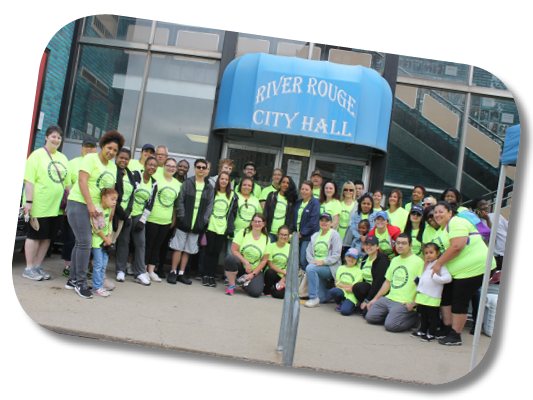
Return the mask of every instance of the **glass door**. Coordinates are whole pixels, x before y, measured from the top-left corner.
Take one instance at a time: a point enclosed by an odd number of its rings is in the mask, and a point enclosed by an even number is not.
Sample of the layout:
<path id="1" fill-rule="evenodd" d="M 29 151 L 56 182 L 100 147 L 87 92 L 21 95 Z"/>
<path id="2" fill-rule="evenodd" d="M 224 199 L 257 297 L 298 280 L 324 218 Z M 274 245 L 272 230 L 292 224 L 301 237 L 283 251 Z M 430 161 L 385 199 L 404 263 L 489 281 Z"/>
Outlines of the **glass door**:
<path id="1" fill-rule="evenodd" d="M 313 170 L 320 170 L 324 178 L 324 182 L 329 181 L 334 181 L 340 191 L 345 182 L 349 181 L 362 180 L 367 188 L 369 172 L 369 168 L 365 163 L 348 159 L 329 157 L 327 156 L 315 155 L 312 161 L 314 165 Z"/>
<path id="2" fill-rule="evenodd" d="M 236 177 L 242 177 L 245 162 L 253 161 L 256 166 L 255 182 L 264 188 L 272 183 L 272 175 L 275 168 L 278 168 L 281 163 L 281 154 L 280 149 L 272 148 L 265 146 L 253 146 L 235 143 L 225 143 L 223 151 L 222 158 L 228 158 L 233 160 L 235 165 L 231 175 L 232 179 Z"/>

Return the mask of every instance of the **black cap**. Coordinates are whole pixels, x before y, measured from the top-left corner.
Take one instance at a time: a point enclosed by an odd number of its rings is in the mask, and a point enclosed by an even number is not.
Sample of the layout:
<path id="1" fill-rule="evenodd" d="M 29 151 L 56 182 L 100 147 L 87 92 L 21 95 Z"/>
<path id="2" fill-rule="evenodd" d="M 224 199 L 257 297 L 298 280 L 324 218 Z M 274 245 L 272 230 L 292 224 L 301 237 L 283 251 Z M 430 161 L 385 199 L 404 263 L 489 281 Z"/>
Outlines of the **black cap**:
<path id="1" fill-rule="evenodd" d="M 92 144 L 93 146 L 97 147 L 96 139 L 92 136 L 86 135 L 88 136 L 85 136 L 82 143 L 82 147 L 88 144 Z"/>
<path id="2" fill-rule="evenodd" d="M 324 217 L 328 219 L 330 221 L 332 221 L 332 218 L 330 214 L 328 213 L 322 213 L 319 218 L 319 220 Z"/>
<path id="3" fill-rule="evenodd" d="M 148 149 L 152 149 L 154 152 L 155 154 L 155 149 L 153 145 L 148 143 L 148 144 L 143 145 L 142 150 L 143 151 L 147 150 Z"/>
<path id="4" fill-rule="evenodd" d="M 367 237 L 366 235 L 365 243 L 376 244 L 374 245 L 379 245 L 379 240 L 376 236 L 372 235 L 368 235 Z"/>
<path id="5" fill-rule="evenodd" d="M 315 175 L 319 175 L 320 177 L 324 177 L 323 176 L 320 170 L 316 170 L 312 172 L 311 177 Z"/>
<path id="6" fill-rule="evenodd" d="M 410 212 L 416 212 L 420 215 L 423 215 L 424 210 L 423 207 L 422 207 L 418 205 L 412 205 Z"/>
<path id="7" fill-rule="evenodd" d="M 256 166 L 254 162 L 250 161 L 249 161 L 245 163 L 243 168 L 246 168 L 248 166 L 253 166 L 255 170 L 256 168 Z"/>

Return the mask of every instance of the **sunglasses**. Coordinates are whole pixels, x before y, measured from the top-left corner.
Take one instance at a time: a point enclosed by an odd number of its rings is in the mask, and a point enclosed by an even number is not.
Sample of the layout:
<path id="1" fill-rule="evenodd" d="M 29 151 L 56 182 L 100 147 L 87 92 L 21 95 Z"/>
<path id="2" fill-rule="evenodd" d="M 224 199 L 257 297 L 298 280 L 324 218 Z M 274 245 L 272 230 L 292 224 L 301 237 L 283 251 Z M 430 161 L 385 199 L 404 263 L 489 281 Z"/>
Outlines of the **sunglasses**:
<path id="1" fill-rule="evenodd" d="M 422 216 L 417 212 L 411 212 L 410 215 L 413 216 Z"/>
<path id="2" fill-rule="evenodd" d="M 434 217 L 434 215 L 433 214 L 429 214 L 427 218 L 429 221 L 429 219 L 433 219 Z"/>
<path id="3" fill-rule="evenodd" d="M 345 188 L 344 191 L 353 192 L 354 192 L 354 189 Z"/>
<path id="4" fill-rule="evenodd" d="M 248 199 L 245 199 L 245 208 L 248 208 L 248 203 L 247 205 Z"/>
<path id="5" fill-rule="evenodd" d="M 204 170 L 207 169 L 207 166 L 196 166 L 195 168 L 200 170 Z"/>

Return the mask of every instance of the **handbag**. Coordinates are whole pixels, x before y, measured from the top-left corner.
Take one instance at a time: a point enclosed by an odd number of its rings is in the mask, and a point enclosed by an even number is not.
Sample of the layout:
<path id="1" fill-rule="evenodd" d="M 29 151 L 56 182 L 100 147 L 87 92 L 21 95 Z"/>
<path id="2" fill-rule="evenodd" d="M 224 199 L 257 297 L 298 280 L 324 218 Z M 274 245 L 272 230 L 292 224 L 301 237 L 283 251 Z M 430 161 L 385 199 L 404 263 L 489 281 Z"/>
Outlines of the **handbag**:
<path id="1" fill-rule="evenodd" d="M 64 189 L 64 191 L 62 199 L 60 205 L 60 210 L 65 210 L 67 205 L 67 201 L 69 193 L 69 191 L 65 189 L 64 183 L 60 173 L 50 153 L 46 147 L 44 147 L 49 156 L 52 161 L 52 163 L 56 169 L 57 172 L 60 180 Z"/>
<path id="2" fill-rule="evenodd" d="M 304 274 L 300 284 L 299 287 L 299 296 L 300 298 L 304 298 L 309 297 L 308 287 L 308 283 L 307 276 L 308 275 Z"/>
<path id="3" fill-rule="evenodd" d="M 201 235 L 200 240 L 200 246 L 204 247 L 208 245 L 207 244 L 206 233 L 205 232 Z"/>

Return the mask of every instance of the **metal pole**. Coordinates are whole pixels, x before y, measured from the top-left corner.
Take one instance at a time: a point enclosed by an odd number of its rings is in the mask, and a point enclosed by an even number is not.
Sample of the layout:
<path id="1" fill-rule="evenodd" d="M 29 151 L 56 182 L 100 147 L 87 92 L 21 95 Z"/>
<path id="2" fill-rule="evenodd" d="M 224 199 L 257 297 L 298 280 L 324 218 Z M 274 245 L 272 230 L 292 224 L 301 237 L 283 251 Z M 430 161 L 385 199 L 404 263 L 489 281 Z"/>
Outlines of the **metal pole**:
<path id="1" fill-rule="evenodd" d="M 473 342 L 473 348 L 470 368 L 470 372 L 474 369 L 476 365 L 477 356 L 481 331 L 488 288 L 488 283 L 490 279 L 490 274 L 493 258 L 501 209 L 501 204 L 503 195 L 503 191 L 506 179 L 507 169 L 507 165 L 504 165 L 501 169 L 495 206 L 489 243 L 484 275 L 482 289 L 481 293 L 477 319 L 475 327 L 475 332 Z"/>
<path id="2" fill-rule="evenodd" d="M 312 60 L 312 58 L 314 50 L 314 43 L 311 43 L 310 41 L 309 46 L 309 51 L 307 59 L 310 60 Z"/>
<path id="3" fill-rule="evenodd" d="M 468 118 L 470 110 L 471 98 L 471 94 L 470 92 L 466 94 L 465 107 L 463 113 L 462 134 L 460 143 L 459 158 L 457 166 L 456 189 L 460 191 L 462 182 L 462 175 L 464 163 L 464 159 L 466 143 L 466 134 L 468 123 Z M 470 65 L 469 67 L 468 80 L 468 85 L 472 87 L 473 79 L 473 75 L 474 67 Z"/>
<path id="4" fill-rule="evenodd" d="M 298 286 L 299 250 L 299 240 L 298 235 L 296 232 L 293 236 L 293 251 L 291 263 L 288 267 L 287 272 L 290 286 L 286 287 L 285 299 L 288 299 L 289 313 L 289 324 L 287 327 L 287 335 L 285 345 L 283 352 L 282 365 L 292 367 L 293 364 L 299 319 L 299 310 L 300 304 L 299 299 Z"/>

